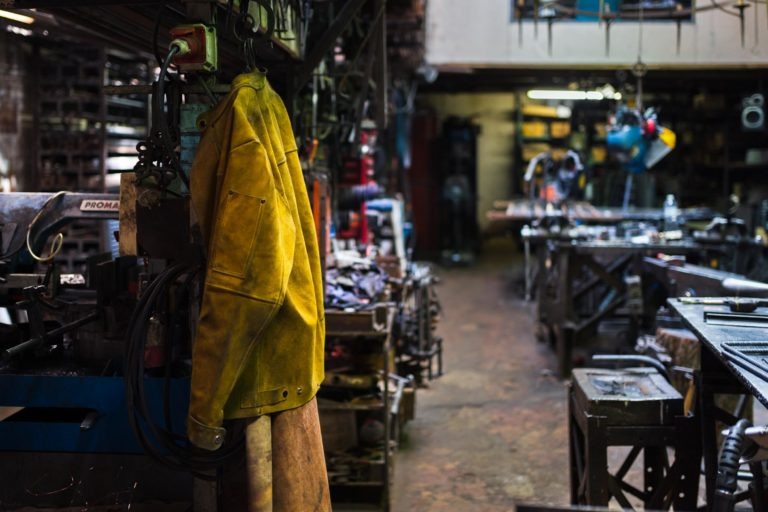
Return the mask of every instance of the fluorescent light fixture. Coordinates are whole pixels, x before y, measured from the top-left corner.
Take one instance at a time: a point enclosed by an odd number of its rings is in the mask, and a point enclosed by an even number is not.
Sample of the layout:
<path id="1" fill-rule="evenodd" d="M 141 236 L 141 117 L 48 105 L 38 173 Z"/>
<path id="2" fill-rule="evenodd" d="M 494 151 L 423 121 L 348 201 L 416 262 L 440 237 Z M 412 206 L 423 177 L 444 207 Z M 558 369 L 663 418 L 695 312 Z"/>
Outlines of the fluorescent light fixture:
<path id="1" fill-rule="evenodd" d="M 534 90 L 527 91 L 527 97 L 531 99 L 544 100 L 571 100 L 575 101 L 586 100 L 599 101 L 611 96 L 605 96 L 602 92 L 598 91 L 561 90 Z M 621 93 L 616 92 L 612 96 L 612 99 L 621 100 Z"/>
<path id="2" fill-rule="evenodd" d="M 32 17 L 24 15 L 14 12 L 4 10 L 0 10 L 0 18 L 4 18 L 10 20 L 26 24 L 33 24 L 36 20 Z"/>
<path id="3" fill-rule="evenodd" d="M 551 100 L 585 100 L 588 94 L 584 91 L 562 90 L 528 90 L 527 95 L 530 99 Z"/>

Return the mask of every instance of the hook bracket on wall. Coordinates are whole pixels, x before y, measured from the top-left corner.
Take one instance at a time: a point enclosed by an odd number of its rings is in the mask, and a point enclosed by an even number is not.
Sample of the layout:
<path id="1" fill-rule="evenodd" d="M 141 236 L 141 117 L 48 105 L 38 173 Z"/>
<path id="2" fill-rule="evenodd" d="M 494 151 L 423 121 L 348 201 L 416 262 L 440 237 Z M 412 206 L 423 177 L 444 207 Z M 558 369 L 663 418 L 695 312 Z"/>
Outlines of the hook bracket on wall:
<path id="1" fill-rule="evenodd" d="M 552 55 L 553 39 L 552 29 L 554 22 L 554 18 L 555 17 L 551 16 L 547 18 L 547 25 L 548 47 L 548 55 L 550 56 Z"/>
<path id="2" fill-rule="evenodd" d="M 741 47 L 744 48 L 745 46 L 745 20 L 744 11 L 751 6 L 751 5 L 744 0 L 738 0 L 734 7 L 738 10 L 739 14 L 738 14 L 740 22 L 740 29 Z"/>

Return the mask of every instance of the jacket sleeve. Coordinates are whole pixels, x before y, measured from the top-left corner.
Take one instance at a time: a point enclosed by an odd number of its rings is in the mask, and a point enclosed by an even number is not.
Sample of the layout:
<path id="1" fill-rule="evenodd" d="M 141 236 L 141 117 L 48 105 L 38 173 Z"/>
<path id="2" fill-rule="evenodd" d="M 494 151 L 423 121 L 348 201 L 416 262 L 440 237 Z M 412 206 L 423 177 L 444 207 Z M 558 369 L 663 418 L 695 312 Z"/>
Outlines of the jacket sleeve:
<path id="1" fill-rule="evenodd" d="M 242 405 L 228 403 L 238 398 L 231 396 L 246 363 L 255 356 L 254 346 L 284 300 L 295 244 L 295 226 L 285 203 L 276 189 L 267 153 L 255 134 L 245 142 L 239 142 L 226 154 L 207 162 L 205 154 L 195 161 L 192 171 L 192 201 L 196 211 L 212 200 L 214 204 L 209 223 L 208 259 L 200 313 L 193 348 L 191 388 L 187 433 L 193 445 L 214 451 L 222 445 L 225 435 L 223 427 L 224 411 Z M 195 190 L 195 172 L 202 176 L 208 173 L 224 173 L 217 193 L 212 188 Z M 242 132 L 252 130 L 242 113 L 235 112 L 232 139 L 242 138 Z"/>

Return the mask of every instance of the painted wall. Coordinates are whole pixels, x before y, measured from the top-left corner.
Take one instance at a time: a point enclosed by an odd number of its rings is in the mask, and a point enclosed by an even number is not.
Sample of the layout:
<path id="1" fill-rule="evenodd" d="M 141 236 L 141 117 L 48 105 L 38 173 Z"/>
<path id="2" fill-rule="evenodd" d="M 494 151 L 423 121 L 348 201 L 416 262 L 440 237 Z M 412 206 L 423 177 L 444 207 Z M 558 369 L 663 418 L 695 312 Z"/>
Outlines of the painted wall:
<path id="1" fill-rule="evenodd" d="M 511 93 L 480 93 L 444 94 L 426 94 L 421 97 L 424 103 L 434 109 L 438 116 L 440 126 L 446 117 L 451 116 L 471 117 L 481 128 L 477 141 L 477 189 L 478 193 L 477 212 L 478 224 L 484 229 L 488 224 L 484 214 L 491 209 L 495 200 L 508 199 L 511 195 L 514 136 L 514 120 L 515 96 Z"/>
<path id="2" fill-rule="evenodd" d="M 427 61 L 435 65 L 508 66 L 541 67 L 575 65 L 597 67 L 630 66 L 637 61 L 640 24 L 635 22 L 618 22 L 611 24 L 609 53 L 606 54 L 606 28 L 595 22 L 557 22 L 552 25 L 552 55 L 548 51 L 547 23 L 538 22 L 538 38 L 534 34 L 534 22 L 523 22 L 521 43 L 518 22 L 512 21 L 510 0 L 430 0 L 428 4 L 427 27 Z M 742 49 L 739 18 L 716 10 L 695 13 L 695 23 L 681 23 L 680 49 L 677 53 L 677 23 L 668 21 L 646 22 L 642 25 L 642 60 L 651 67 L 715 67 L 719 66 L 768 67 L 768 15 L 765 4 L 758 3 L 745 10 L 745 45 Z"/>

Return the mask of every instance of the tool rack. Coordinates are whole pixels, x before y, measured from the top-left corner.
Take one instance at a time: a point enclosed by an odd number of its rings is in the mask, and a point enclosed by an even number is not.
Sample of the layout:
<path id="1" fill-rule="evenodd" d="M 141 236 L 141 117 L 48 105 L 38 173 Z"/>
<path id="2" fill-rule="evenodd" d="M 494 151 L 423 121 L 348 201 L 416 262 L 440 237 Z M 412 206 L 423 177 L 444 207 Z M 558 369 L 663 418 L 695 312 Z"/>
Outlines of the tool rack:
<path id="1" fill-rule="evenodd" d="M 429 268 L 416 266 L 416 272 L 409 272 L 401 285 L 395 289 L 399 307 L 397 319 L 397 367 L 399 375 L 412 375 L 417 384 L 421 385 L 443 375 L 443 339 L 436 334 L 436 325 L 442 310 L 434 289 L 438 281 Z"/>
<path id="2" fill-rule="evenodd" d="M 400 403 L 400 399 L 391 385 L 394 362 L 394 347 L 392 342 L 393 304 L 378 304 L 371 309 L 358 311 L 326 310 L 326 377 L 318 396 L 318 403 L 332 497 L 333 502 L 375 503 L 382 510 L 389 511 L 389 490 L 393 466 L 393 456 L 396 446 L 393 404 Z M 379 425 L 383 430 L 374 443 L 361 432 L 365 429 L 374 429 Z M 338 441 L 351 435 L 357 441 L 356 445 L 340 445 Z M 329 357 L 328 352 L 343 353 L 341 365 L 338 357 Z"/>

